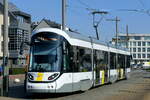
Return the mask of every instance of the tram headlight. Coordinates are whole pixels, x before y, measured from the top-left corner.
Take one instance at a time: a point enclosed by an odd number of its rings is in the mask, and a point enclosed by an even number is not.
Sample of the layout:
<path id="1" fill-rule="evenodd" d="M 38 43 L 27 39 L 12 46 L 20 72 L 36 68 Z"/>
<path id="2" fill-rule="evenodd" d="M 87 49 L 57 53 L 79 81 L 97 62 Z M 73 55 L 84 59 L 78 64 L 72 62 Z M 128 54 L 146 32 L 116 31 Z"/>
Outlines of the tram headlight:
<path id="1" fill-rule="evenodd" d="M 48 77 L 48 80 L 52 80 L 58 76 L 58 73 L 56 73 Z"/>
<path id="2" fill-rule="evenodd" d="M 32 80 L 35 78 L 29 73 L 28 76 L 29 79 Z"/>

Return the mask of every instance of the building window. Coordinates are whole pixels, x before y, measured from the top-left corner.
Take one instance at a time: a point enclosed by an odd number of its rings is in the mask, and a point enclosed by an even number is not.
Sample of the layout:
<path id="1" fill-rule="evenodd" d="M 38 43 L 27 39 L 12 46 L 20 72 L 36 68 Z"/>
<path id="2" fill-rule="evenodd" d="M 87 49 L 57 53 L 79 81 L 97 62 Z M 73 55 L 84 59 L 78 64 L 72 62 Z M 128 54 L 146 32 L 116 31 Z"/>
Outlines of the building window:
<path id="1" fill-rule="evenodd" d="M 141 54 L 138 54 L 138 58 L 141 58 Z"/>
<path id="2" fill-rule="evenodd" d="M 147 42 L 147 46 L 150 46 L 150 42 Z"/>
<path id="3" fill-rule="evenodd" d="M 142 46 L 146 46 L 146 42 L 142 42 Z"/>
<path id="4" fill-rule="evenodd" d="M 144 40 L 150 40 L 150 36 L 146 36 L 145 35 Z"/>
<path id="5" fill-rule="evenodd" d="M 133 46 L 136 46 L 136 42 L 133 42 Z"/>
<path id="6" fill-rule="evenodd" d="M 147 52 L 150 52 L 150 48 L 147 48 Z"/>
<path id="7" fill-rule="evenodd" d="M 142 48 L 142 52 L 146 52 L 146 49 L 144 48 Z"/>
<path id="8" fill-rule="evenodd" d="M 139 36 L 135 36 L 134 39 L 136 40 L 140 40 L 142 38 Z"/>
<path id="9" fill-rule="evenodd" d="M 17 16 L 17 21 L 18 19 L 19 23 L 24 23 L 24 18 L 21 16 Z"/>
<path id="10" fill-rule="evenodd" d="M 123 36 L 118 37 L 122 40 L 126 40 L 126 38 L 127 37 Z"/>
<path id="11" fill-rule="evenodd" d="M 136 48 L 133 48 L 133 52 L 136 52 Z"/>
<path id="12" fill-rule="evenodd" d="M 141 46 L 141 42 L 138 42 L 138 46 Z"/>
<path id="13" fill-rule="evenodd" d="M 133 54 L 133 58 L 136 58 L 136 54 Z"/>
<path id="14" fill-rule="evenodd" d="M 146 58 L 146 55 L 144 54 L 142 54 L 142 58 Z"/>
<path id="15" fill-rule="evenodd" d="M 138 48 L 138 52 L 141 52 L 141 48 Z"/>
<path id="16" fill-rule="evenodd" d="M 147 54 L 147 58 L 150 58 L 150 54 Z"/>

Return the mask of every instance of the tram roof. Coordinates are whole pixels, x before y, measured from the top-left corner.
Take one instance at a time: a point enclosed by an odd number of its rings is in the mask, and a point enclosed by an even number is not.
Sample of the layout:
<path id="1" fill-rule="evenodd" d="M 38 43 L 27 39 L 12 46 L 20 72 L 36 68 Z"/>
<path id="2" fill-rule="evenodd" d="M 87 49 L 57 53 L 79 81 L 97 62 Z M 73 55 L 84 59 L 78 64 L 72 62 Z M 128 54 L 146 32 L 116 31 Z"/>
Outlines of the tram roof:
<path id="1" fill-rule="evenodd" d="M 116 46 L 108 42 L 103 42 L 105 41 L 98 40 L 89 36 L 89 37 L 82 34 L 76 32 L 68 31 L 65 32 L 59 29 L 51 28 L 41 28 L 43 29 L 39 29 L 33 32 L 32 36 L 37 33 L 47 31 L 49 31 L 49 33 L 51 29 L 55 29 L 53 30 L 58 31 L 69 36 L 70 38 L 75 39 L 84 40 L 82 41 L 91 42 L 91 40 L 94 44 L 98 44 L 111 47 L 114 48 L 116 48 Z M 124 47 L 117 46 L 117 50 L 118 49 L 126 51 L 130 51 L 126 48 L 122 48 Z M 58 33 L 57 31 L 56 33 Z"/>
<path id="2" fill-rule="evenodd" d="M 70 32 L 65 32 L 72 38 L 77 39 L 89 42 L 91 42 L 91 41 L 96 44 L 100 44 L 106 46 L 113 47 L 111 48 L 116 48 L 116 46 L 108 42 L 103 42 L 105 41 L 98 40 L 94 38 L 89 36 L 90 37 L 88 37 L 84 35 L 79 33 L 72 32 L 68 31 Z M 117 46 L 117 49 L 128 51 L 130 51 L 126 48 L 124 48 L 120 46 Z"/>

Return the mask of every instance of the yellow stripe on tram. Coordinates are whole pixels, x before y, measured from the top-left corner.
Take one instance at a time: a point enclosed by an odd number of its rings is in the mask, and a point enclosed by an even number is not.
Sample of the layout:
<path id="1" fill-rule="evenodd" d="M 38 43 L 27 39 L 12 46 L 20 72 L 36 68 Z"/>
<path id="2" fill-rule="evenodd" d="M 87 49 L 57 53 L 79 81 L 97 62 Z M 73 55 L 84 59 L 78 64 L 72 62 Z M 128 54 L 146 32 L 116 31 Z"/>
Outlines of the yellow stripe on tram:
<path id="1" fill-rule="evenodd" d="M 102 79 L 101 77 L 102 81 L 101 79 L 101 84 L 104 84 L 105 82 L 105 73 L 103 69 L 101 72 L 100 70 L 100 72 L 102 76 L 101 75 Z"/>
<path id="2" fill-rule="evenodd" d="M 37 76 L 36 81 L 42 81 L 43 77 L 44 74 L 42 73 L 38 73 Z"/>
<path id="3" fill-rule="evenodd" d="M 121 73 L 121 79 L 123 79 L 123 69 L 120 69 Z"/>

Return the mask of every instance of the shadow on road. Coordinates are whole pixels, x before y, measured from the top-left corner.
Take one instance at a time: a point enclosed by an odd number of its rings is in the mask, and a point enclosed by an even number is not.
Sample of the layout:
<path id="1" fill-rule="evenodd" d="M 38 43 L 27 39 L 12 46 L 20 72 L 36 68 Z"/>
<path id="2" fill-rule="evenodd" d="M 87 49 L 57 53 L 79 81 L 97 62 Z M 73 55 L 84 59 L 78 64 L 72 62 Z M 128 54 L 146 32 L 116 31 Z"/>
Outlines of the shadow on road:
<path id="1" fill-rule="evenodd" d="M 67 93 L 58 93 L 56 94 L 52 93 L 50 94 L 46 93 L 40 94 L 42 93 L 30 94 L 27 95 L 24 90 L 24 86 L 22 85 L 16 85 L 18 86 L 13 86 L 9 88 L 9 93 L 8 97 L 14 99 L 22 99 L 20 100 L 25 99 L 41 99 L 56 98 L 63 97 L 72 95 L 76 94 L 80 94 L 84 92 L 80 92 L 78 91 L 79 92 Z"/>
<path id="2" fill-rule="evenodd" d="M 15 98 L 25 98 L 24 86 L 23 85 L 19 85 L 17 86 L 13 86 L 9 88 L 9 92 L 8 97 Z"/>
<path id="3" fill-rule="evenodd" d="M 53 98 L 57 98 L 69 96 L 76 94 L 80 94 L 84 92 L 75 92 L 73 93 L 61 93 L 53 94 L 55 93 L 47 94 L 49 93 L 44 94 L 46 93 L 40 94 L 42 93 L 37 94 L 33 94 L 26 96 L 26 99 L 44 99 Z"/>

